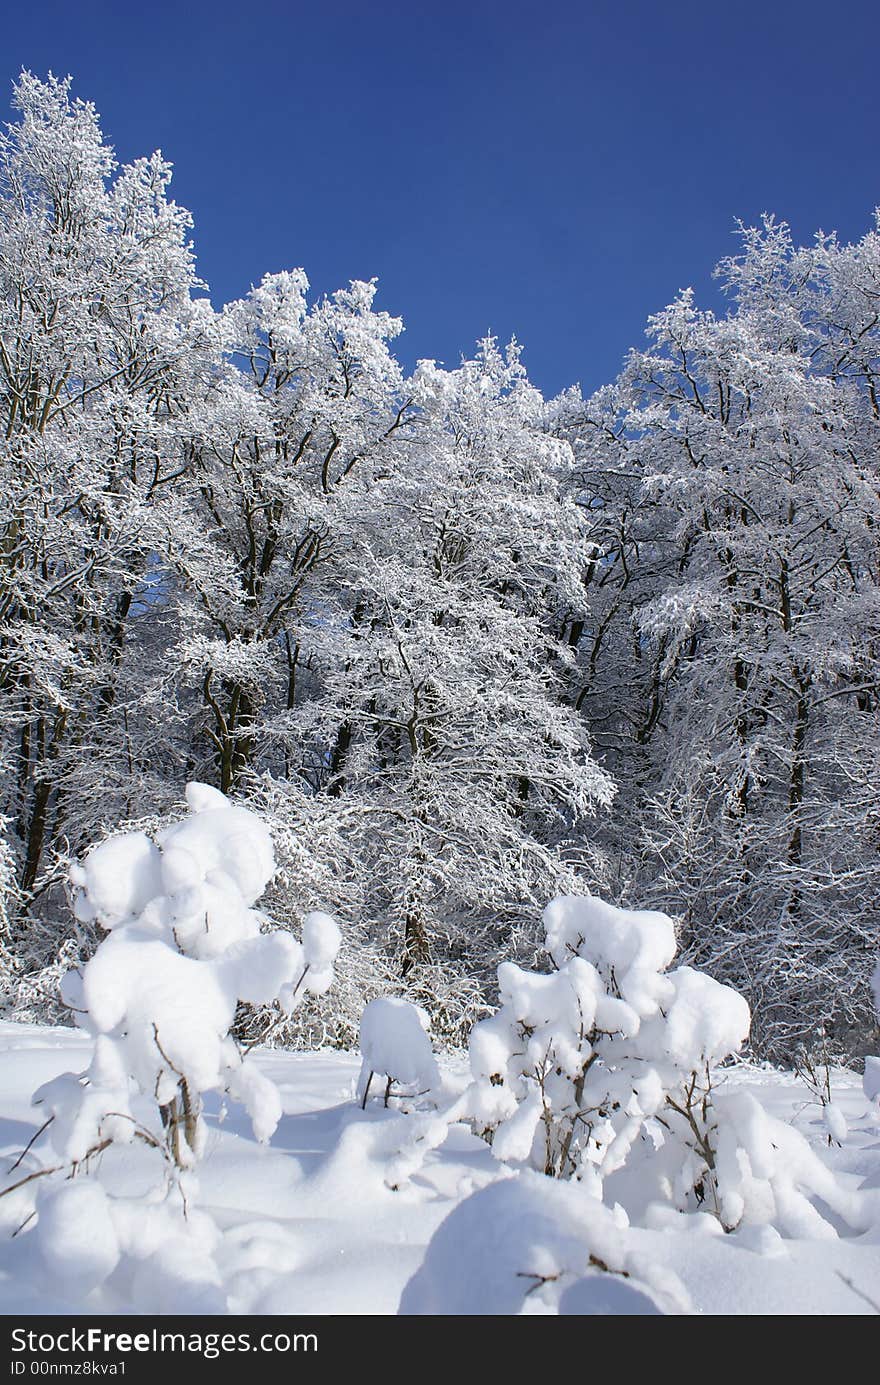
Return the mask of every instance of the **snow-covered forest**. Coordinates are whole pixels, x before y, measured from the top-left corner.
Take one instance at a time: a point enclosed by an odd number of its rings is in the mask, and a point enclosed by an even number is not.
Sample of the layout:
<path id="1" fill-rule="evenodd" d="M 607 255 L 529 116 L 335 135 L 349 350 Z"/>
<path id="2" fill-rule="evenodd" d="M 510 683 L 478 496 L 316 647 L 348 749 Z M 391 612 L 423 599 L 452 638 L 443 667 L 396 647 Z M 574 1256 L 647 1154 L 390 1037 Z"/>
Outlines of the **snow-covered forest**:
<path id="1" fill-rule="evenodd" d="M 741 253 L 719 265 L 731 307 L 720 319 L 685 295 L 648 323 L 649 347 L 633 351 L 617 381 L 587 400 L 575 388 L 548 402 L 528 382 L 518 347 L 484 339 L 456 370 L 425 361 L 407 379 L 393 355 L 401 321 L 378 306 L 376 284 L 354 283 L 315 303 L 303 269 L 268 275 L 245 299 L 215 311 L 195 274 L 190 217 L 169 199 L 170 166 L 156 156 L 117 169 L 95 112 L 59 82 L 22 76 L 2 154 L 0 410 L 2 414 L 2 843 L 4 1003 L 14 1017 L 52 1015 L 58 973 L 94 948 L 94 930 L 72 926 L 63 888 L 69 862 L 121 822 L 156 823 L 177 812 L 186 780 L 202 780 L 258 808 L 272 828 L 281 864 L 268 906 L 281 924 L 320 904 L 343 920 L 346 939 L 334 1001 L 302 1016 L 310 1038 L 352 1041 L 363 1002 L 388 988 L 429 1003 L 437 1030 L 456 1039 L 491 1000 L 498 956 L 534 957 L 541 908 L 554 894 L 587 890 L 675 915 L 683 954 L 749 995 L 758 1052 L 782 1057 L 823 1024 L 838 1054 L 863 1052 L 872 1025 L 867 982 L 877 949 L 878 821 L 880 235 L 797 247 L 775 222 L 743 231 Z"/>
<path id="2" fill-rule="evenodd" d="M 615 381 L 586 398 L 576 386 L 549 400 L 529 381 L 520 345 L 485 337 L 456 368 L 424 359 L 409 373 L 394 353 L 403 325 L 372 280 L 314 297 L 303 267 L 270 273 L 242 299 L 216 308 L 197 273 L 192 218 L 170 198 L 171 165 L 156 154 L 119 167 L 93 105 L 72 96 L 70 82 L 22 73 L 0 149 L 0 1007 L 8 1052 L 41 1052 L 3 1118 L 40 1127 L 3 1136 L 13 1164 L 0 1195 L 4 1272 L 20 1277 L 23 1312 L 49 1281 L 57 1304 L 129 1311 L 280 1312 L 320 1305 L 320 1255 L 307 1293 L 282 1229 L 257 1234 L 200 1209 L 197 1169 L 236 1158 L 222 1141 L 265 1142 L 304 1118 L 288 1048 L 330 1075 L 318 1166 L 297 1165 L 310 1208 L 338 1200 L 350 1179 L 378 1211 L 369 1232 L 407 1247 L 375 1294 L 327 1311 L 636 1313 L 760 1310 L 716 1265 L 720 1239 L 771 1263 L 799 1240 L 797 1284 L 815 1284 L 817 1241 L 850 1240 L 827 1272 L 835 1312 L 870 1311 L 880 1297 L 878 1121 L 880 822 L 880 222 L 853 245 L 823 233 L 805 247 L 769 215 L 717 266 L 728 309 L 707 311 L 690 290 L 653 316 Z M 150 1169 L 165 1192 L 147 1234 L 131 1210 Z M 734 1284 L 730 1308 L 700 1294 L 694 1263 Z M 760 1063 L 798 1069 L 806 1118 L 791 1123 L 793 1083 Z M 283 1204 L 293 1174 L 275 1151 L 268 1181 Z M 225 1101 L 243 1106 L 250 1124 L 219 1133 Z M 470 1279 L 452 1263 L 472 1243 Z"/>

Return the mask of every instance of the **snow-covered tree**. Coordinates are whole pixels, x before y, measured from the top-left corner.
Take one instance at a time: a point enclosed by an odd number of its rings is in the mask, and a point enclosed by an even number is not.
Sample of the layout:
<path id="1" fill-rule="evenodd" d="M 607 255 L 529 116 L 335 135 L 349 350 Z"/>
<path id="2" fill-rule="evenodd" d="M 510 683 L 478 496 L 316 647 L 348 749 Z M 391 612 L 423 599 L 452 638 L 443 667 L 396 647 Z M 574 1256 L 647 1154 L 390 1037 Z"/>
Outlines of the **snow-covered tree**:
<path id="1" fill-rule="evenodd" d="M 150 518 L 180 464 L 177 401 L 201 358 L 204 313 L 190 297 L 197 284 L 188 237 L 189 216 L 166 197 L 171 169 L 158 153 L 118 169 L 91 104 L 71 97 L 70 82 L 23 73 L 14 90 L 18 118 L 0 137 L 0 674 L 4 773 L 0 809 L 9 820 L 21 901 L 25 910 L 53 878 L 54 853 L 65 841 L 83 846 L 103 811 L 139 813 L 156 802 L 157 770 L 168 761 L 154 699 L 161 672 L 139 628 L 149 608 L 156 529 Z M 19 945 L 40 954 L 38 927 L 33 918 Z"/>
<path id="2" fill-rule="evenodd" d="M 77 916 L 103 930 L 105 937 L 87 964 L 65 977 L 64 995 L 78 1026 L 93 1042 L 84 1071 L 60 1073 L 32 1095 L 42 1123 L 8 1172 L 3 1193 L 14 1220 L 37 1234 L 21 1238 L 20 1275 L 37 1279 L 41 1296 L 56 1294 L 65 1302 L 90 1295 L 111 1281 L 126 1285 L 139 1304 L 153 1303 L 158 1311 L 224 1312 L 230 1309 L 214 1257 L 223 1237 L 209 1213 L 198 1206 L 198 1183 L 191 1170 L 205 1151 L 203 1094 L 215 1091 L 244 1105 L 258 1141 L 269 1141 L 281 1115 L 280 1092 L 230 1032 L 239 1002 L 274 1003 L 289 1013 L 308 991 L 324 992 L 331 986 L 340 930 L 328 915 L 312 911 L 301 922 L 301 941 L 275 928 L 255 905 L 276 868 L 271 834 L 259 818 L 203 783 L 187 785 L 187 815 L 151 835 L 127 831 L 109 836 L 70 869 Z M 132 1145 L 147 1153 L 138 1167 L 139 1197 L 102 1182 L 98 1171 L 132 1164 Z"/>
<path id="3" fill-rule="evenodd" d="M 366 1005 L 361 1017 L 359 1043 L 362 1056 L 362 1065 L 357 1086 L 357 1096 L 365 1108 L 375 1077 L 385 1078 L 378 1092 L 386 1109 L 393 1092 L 395 1098 L 411 1096 L 416 1098 L 436 1096 L 441 1087 L 441 1077 L 428 1034 L 430 1016 L 423 1010 L 398 997 L 380 995 Z M 407 1086 L 415 1090 L 407 1093 Z"/>
<path id="4" fill-rule="evenodd" d="M 690 291 L 650 320 L 651 350 L 633 353 L 616 387 L 585 406 L 578 431 L 584 484 L 606 530 L 604 583 L 624 599 L 605 644 L 606 662 L 589 681 L 589 712 L 619 740 L 608 762 L 620 781 L 623 821 L 643 815 L 648 850 L 634 866 L 683 918 L 686 955 L 746 990 L 754 1009 L 757 1040 L 776 1053 L 808 1037 L 819 1020 L 842 1049 L 864 1043 L 867 974 L 872 950 L 869 900 L 876 891 L 877 642 L 878 588 L 876 453 L 877 236 L 845 249 L 823 237 L 811 251 L 796 251 L 786 228 L 770 222 L 744 235 L 744 252 L 720 268 L 734 304 L 726 318 L 698 310 Z M 627 689 L 619 676 L 627 638 L 636 675 Z"/>
<path id="5" fill-rule="evenodd" d="M 292 721 L 306 741 L 325 741 L 327 770 L 321 796 L 342 802 L 365 886 L 363 907 L 371 926 L 389 936 L 408 986 L 435 1010 L 447 1004 L 447 1025 L 480 1005 L 479 988 L 468 998 L 459 988 L 487 980 L 499 941 L 533 951 L 530 918 L 550 890 L 580 887 L 596 879 L 602 866 L 590 840 L 592 815 L 612 798 L 613 787 L 592 756 L 584 723 L 568 699 L 568 653 L 559 632 L 584 609 L 584 570 L 590 558 L 578 507 L 564 492 L 571 452 L 543 429 L 543 400 L 526 379 L 516 347 L 504 356 L 489 339 L 473 360 L 450 372 L 424 361 L 407 387 L 416 413 L 410 435 L 364 499 L 347 566 L 348 611 L 317 623 L 310 639 L 322 687 Z"/>
<path id="6" fill-rule="evenodd" d="M 184 630 L 174 656 L 201 702 L 194 752 L 224 793 L 250 771 L 265 770 L 315 786 L 324 768 L 311 745 L 293 745 L 287 732 L 290 713 L 313 687 L 306 637 L 311 627 L 350 605 L 339 564 L 352 546 L 352 530 L 365 525 L 364 498 L 406 422 L 408 409 L 400 368 L 389 351 L 389 341 L 401 331 L 401 321 L 372 308 L 376 284 L 358 282 L 309 307 L 303 270 L 267 275 L 245 300 L 228 305 L 217 322 L 225 357 L 189 421 L 191 461 L 175 514 L 170 515 L 166 547 L 185 594 Z"/>

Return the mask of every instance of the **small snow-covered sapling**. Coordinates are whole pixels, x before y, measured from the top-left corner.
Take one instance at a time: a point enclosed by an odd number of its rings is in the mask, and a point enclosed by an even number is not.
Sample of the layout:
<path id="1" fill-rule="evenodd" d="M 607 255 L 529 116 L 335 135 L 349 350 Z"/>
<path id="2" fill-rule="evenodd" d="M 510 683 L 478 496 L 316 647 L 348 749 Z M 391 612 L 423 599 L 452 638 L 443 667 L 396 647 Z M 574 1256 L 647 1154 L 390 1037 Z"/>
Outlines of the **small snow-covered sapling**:
<path id="1" fill-rule="evenodd" d="M 820 1047 L 816 1049 L 800 1048 L 795 1056 L 794 1069 L 796 1074 L 808 1089 L 821 1109 L 826 1129 L 826 1139 L 829 1146 L 842 1144 L 848 1133 L 847 1122 L 839 1106 L 833 1102 L 831 1083 L 831 1066 L 829 1057 L 826 1030 L 821 1026 L 817 1035 Z"/>
<path id="2" fill-rule="evenodd" d="M 738 1049 L 749 1031 L 749 1010 L 741 995 L 688 967 L 668 971 L 677 949 L 672 921 L 661 913 L 620 909 L 592 896 L 555 898 L 544 912 L 546 948 L 555 969 L 548 974 L 527 971 L 507 961 L 498 970 L 501 1005 L 497 1013 L 475 1025 L 470 1038 L 471 1089 L 468 1100 L 474 1128 L 490 1140 L 495 1156 L 504 1163 L 529 1166 L 554 1177 L 580 1179 L 600 1198 L 604 1180 L 623 1166 L 650 1122 L 663 1122 L 668 1139 L 680 1140 L 704 1165 L 712 1160 L 705 1129 L 696 1119 L 710 1099 L 699 1076 Z"/>
<path id="3" fill-rule="evenodd" d="M 408 1095 L 426 1095 L 440 1088 L 440 1075 L 427 1032 L 429 1017 L 423 1009 L 397 997 L 379 997 L 366 1005 L 362 1013 L 360 1028 L 360 1044 L 363 1060 L 357 1087 L 357 1094 L 364 1109 L 375 1074 L 386 1077 L 383 1106 L 387 1107 L 395 1082 L 407 1087 L 415 1087 L 417 1091 Z"/>
<path id="4" fill-rule="evenodd" d="M 329 988 L 341 935 L 330 916 L 314 912 L 304 920 L 302 942 L 283 930 L 268 930 L 269 920 L 254 906 L 276 870 L 271 833 L 259 818 L 209 786 L 191 782 L 185 791 L 189 815 L 151 838 L 140 832 L 112 835 L 71 869 L 77 918 L 98 923 L 108 934 L 82 971 L 67 975 L 61 991 L 78 1024 L 95 1038 L 94 1054 L 85 1074 L 65 1074 L 40 1089 L 34 1099 L 50 1112 L 52 1145 L 62 1157 L 75 1164 L 103 1141 L 130 1141 L 141 1133 L 164 1143 L 176 1167 L 191 1166 L 203 1148 L 202 1094 L 211 1090 L 227 1093 L 246 1106 L 257 1140 L 270 1139 L 282 1112 L 277 1089 L 237 1044 L 231 1032 L 238 1002 L 276 1003 L 289 1014 L 307 992 L 320 995 Z"/>

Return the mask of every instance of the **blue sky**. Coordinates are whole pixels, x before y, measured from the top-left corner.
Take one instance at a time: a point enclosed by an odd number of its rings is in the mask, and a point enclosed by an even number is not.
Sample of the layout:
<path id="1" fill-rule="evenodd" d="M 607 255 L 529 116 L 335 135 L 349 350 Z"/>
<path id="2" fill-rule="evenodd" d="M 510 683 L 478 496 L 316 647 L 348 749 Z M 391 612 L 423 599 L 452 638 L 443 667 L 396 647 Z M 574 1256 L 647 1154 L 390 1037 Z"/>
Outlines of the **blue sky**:
<path id="1" fill-rule="evenodd" d="M 319 294 L 357 278 L 380 278 L 378 305 L 403 316 L 408 330 L 398 345 L 407 365 L 426 355 L 453 365 L 487 329 L 522 340 L 530 375 L 548 393 L 579 380 L 589 390 L 614 377 L 628 346 L 641 343 L 645 317 L 690 283 L 704 303 L 716 303 L 711 267 L 734 248 L 733 225 L 772 210 L 806 240 L 820 227 L 858 239 L 880 200 L 878 45 L 880 5 L 856 0 L 838 8 L 808 0 L 739 0 L 733 4 L 638 0 L 526 3 L 515 0 L 449 0 L 445 4 L 266 1 L 246 7 L 221 0 L 157 0 L 138 8 L 122 3 L 36 0 L 4 11 L 0 71 L 10 86 L 19 69 L 74 75 L 76 93 L 94 101 L 121 160 L 160 148 L 175 164 L 174 196 L 194 214 L 199 267 L 216 303 L 241 295 L 267 271 L 302 265 Z"/>

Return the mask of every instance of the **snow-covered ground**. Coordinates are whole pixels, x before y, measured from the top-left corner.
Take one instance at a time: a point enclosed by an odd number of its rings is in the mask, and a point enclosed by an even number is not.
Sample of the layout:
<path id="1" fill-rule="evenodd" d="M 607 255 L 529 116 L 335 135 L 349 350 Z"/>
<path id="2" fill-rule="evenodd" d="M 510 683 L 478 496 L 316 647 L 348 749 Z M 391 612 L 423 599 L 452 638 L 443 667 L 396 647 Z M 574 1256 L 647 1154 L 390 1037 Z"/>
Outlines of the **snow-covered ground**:
<path id="1" fill-rule="evenodd" d="M 286 1053 L 258 1052 L 255 1061 L 280 1090 L 284 1115 L 269 1145 L 255 1143 L 247 1116 L 235 1107 L 222 1119 L 218 1101 L 208 1105 L 208 1142 L 196 1174 L 183 1175 L 186 1213 L 156 1187 L 156 1151 L 137 1145 L 111 1146 L 17 1233 L 32 1207 L 36 1179 L 0 1201 L 0 1308 L 3 1313 L 270 1313 L 395 1314 L 436 1230 L 469 1194 L 511 1175 L 463 1124 L 455 1124 L 410 1176 L 389 1187 L 388 1167 L 419 1129 L 436 1139 L 421 1116 L 392 1114 L 374 1100 L 364 1112 L 355 1098 L 361 1055 L 332 1052 Z M 880 1220 L 857 1235 L 825 1206 L 819 1208 L 840 1234 L 835 1238 L 783 1239 L 770 1226 L 753 1226 L 725 1235 L 712 1217 L 669 1215 L 627 1232 L 632 1253 L 677 1276 L 693 1310 L 711 1314 L 869 1314 L 880 1301 Z M 880 1189 L 880 1121 L 863 1094 L 860 1074 L 833 1071 L 832 1096 L 849 1129 L 841 1144 L 829 1146 L 822 1112 L 801 1082 L 791 1075 L 740 1065 L 720 1075 L 729 1090 L 748 1090 L 770 1112 L 804 1133 L 846 1189 Z M 33 1091 L 62 1072 L 84 1070 L 91 1057 L 91 1041 L 78 1031 L 0 1024 L 0 1141 L 5 1175 L 45 1118 L 30 1105 Z M 439 1311 L 492 1311 L 493 1274 L 502 1273 L 529 1220 L 519 1216 L 512 1183 L 486 1210 L 498 1220 L 479 1229 L 479 1254 L 462 1214 L 436 1242 L 409 1304 L 419 1312 L 438 1300 L 432 1278 L 454 1279 L 461 1304 L 441 1292 Z M 607 1283 L 606 1297 L 568 1295 L 567 1310 L 637 1312 L 637 1293 L 615 1304 L 613 1288 L 626 1282 L 593 1273 Z M 52 1159 L 42 1139 L 3 1186 Z M 560 1209 L 591 1202 L 580 1185 L 558 1183 Z M 102 1194 L 88 1202 L 96 1183 L 113 1196 L 117 1231 L 109 1232 Z M 108 1278 L 102 1256 L 117 1255 L 120 1237 L 127 1249 Z M 525 1300 L 525 1312 L 549 1311 L 539 1293 Z M 445 1081 L 453 1089 L 465 1070 L 444 1064 Z M 119 1206 L 129 1210 L 128 1236 L 119 1231 Z"/>

